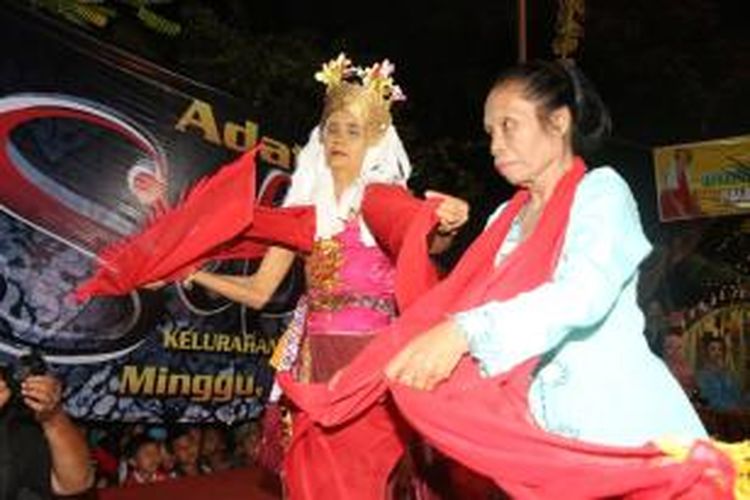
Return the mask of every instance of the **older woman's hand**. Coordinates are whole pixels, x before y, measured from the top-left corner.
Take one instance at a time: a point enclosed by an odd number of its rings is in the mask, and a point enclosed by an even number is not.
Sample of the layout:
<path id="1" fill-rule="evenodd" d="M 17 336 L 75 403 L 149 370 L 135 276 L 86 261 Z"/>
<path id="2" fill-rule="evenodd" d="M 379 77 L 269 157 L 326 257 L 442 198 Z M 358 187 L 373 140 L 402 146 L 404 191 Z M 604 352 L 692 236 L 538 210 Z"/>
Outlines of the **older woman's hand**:
<path id="1" fill-rule="evenodd" d="M 469 215 L 469 207 L 468 203 L 461 199 L 442 193 L 434 191 L 425 191 L 425 198 L 436 198 L 442 200 L 436 209 L 435 213 L 439 221 L 438 229 L 438 233 L 442 235 L 447 234 L 453 234 L 468 221 Z"/>
<path id="2" fill-rule="evenodd" d="M 431 390 L 438 384 L 449 377 L 464 354 L 468 352 L 468 342 L 456 323 L 452 319 L 441 323 L 415 338 L 391 360 L 385 370 L 386 377 L 392 380 L 413 388 L 423 390 Z"/>

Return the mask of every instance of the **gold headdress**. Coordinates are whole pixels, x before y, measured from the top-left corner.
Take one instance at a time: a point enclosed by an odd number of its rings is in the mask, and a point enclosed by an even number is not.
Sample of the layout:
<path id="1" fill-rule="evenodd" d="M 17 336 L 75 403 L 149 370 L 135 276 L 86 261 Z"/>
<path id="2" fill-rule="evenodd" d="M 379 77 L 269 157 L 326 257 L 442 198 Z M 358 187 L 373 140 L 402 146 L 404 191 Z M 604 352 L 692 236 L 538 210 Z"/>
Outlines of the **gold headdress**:
<path id="1" fill-rule="evenodd" d="M 363 118 L 373 139 L 379 138 L 391 123 L 390 107 L 393 101 L 405 101 L 406 97 L 399 86 L 395 84 L 391 75 L 396 67 L 386 59 L 367 68 L 356 66 L 342 52 L 338 57 L 324 64 L 321 70 L 315 74 L 315 79 L 326 85 L 326 101 L 321 121 L 324 123 L 331 114 L 337 110 L 346 109 L 352 110 Z"/>
<path id="2" fill-rule="evenodd" d="M 391 123 L 390 108 L 392 102 L 406 99 L 404 95 L 392 79 L 393 65 L 387 60 L 367 68 L 354 67 L 346 55 L 342 54 L 324 65 L 314 78 L 326 85 L 326 99 L 321 123 L 314 127 L 307 142 L 297 156 L 296 167 L 290 189 L 284 201 L 285 205 L 314 205 L 316 209 L 316 239 L 328 239 L 344 230 L 346 221 L 352 212 L 358 212 L 366 185 L 373 183 L 385 183 L 405 186 L 411 171 L 409 159 L 395 128 Z M 323 128 L 331 114 L 340 110 L 350 111 L 363 121 L 369 143 L 363 159 L 358 178 L 336 199 L 333 176 L 327 161 L 323 140 Z M 364 222 L 360 219 L 360 238 L 366 246 L 376 246 L 376 241 Z"/>

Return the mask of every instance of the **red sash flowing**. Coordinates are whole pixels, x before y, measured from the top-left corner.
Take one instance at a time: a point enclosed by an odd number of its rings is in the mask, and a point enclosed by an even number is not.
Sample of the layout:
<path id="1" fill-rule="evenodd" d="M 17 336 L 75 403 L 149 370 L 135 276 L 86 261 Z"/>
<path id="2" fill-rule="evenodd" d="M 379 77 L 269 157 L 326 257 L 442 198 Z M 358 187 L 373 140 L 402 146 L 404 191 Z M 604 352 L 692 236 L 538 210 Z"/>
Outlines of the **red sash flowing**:
<path id="1" fill-rule="evenodd" d="M 207 261 L 262 257 L 268 246 L 274 244 L 306 252 L 310 251 L 315 234 L 314 209 L 309 207 L 269 208 L 255 205 L 255 148 L 245 153 L 235 161 L 222 167 L 214 174 L 201 179 L 178 206 L 159 215 L 148 227 L 136 234 L 107 247 L 98 254 L 98 266 L 93 276 L 76 288 L 75 295 L 79 301 L 98 295 L 122 295 L 146 284 L 161 280 L 168 281 L 181 278 Z"/>
<path id="2" fill-rule="evenodd" d="M 431 392 L 417 391 L 385 380 L 383 368 L 413 337 L 444 320 L 446 316 L 494 300 L 503 300 L 532 289 L 551 279 L 559 257 L 576 188 L 585 173 L 584 163 L 578 158 L 572 169 L 562 178 L 532 234 L 496 268 L 493 264 L 494 257 L 518 212 L 528 198 L 528 192 L 519 191 L 496 221 L 476 241 L 445 280 L 422 295 L 390 326 L 378 333 L 374 341 L 344 370 L 332 389 L 320 384 L 299 384 L 287 373 L 279 373 L 278 379 L 286 395 L 320 428 L 354 428 L 390 395 L 404 418 L 435 447 L 474 470 L 490 477 L 515 498 L 587 498 L 620 497 L 659 499 L 668 498 L 732 498 L 735 475 L 730 459 L 708 442 L 696 442 L 682 461 L 673 460 L 653 444 L 636 447 L 616 447 L 590 444 L 550 434 L 537 427 L 529 414 L 527 399 L 531 376 L 538 359 L 530 359 L 509 372 L 490 378 L 481 377 L 477 365 L 466 355 L 450 378 Z M 427 228 L 428 210 L 423 210 L 412 223 Z M 353 436 L 352 441 L 364 446 L 363 453 L 376 452 L 366 448 L 367 435 Z M 306 465 L 314 470 L 316 457 L 310 456 Z M 327 474 L 331 471 L 318 470 L 313 473 Z M 404 240 L 403 246 L 414 244 Z"/>

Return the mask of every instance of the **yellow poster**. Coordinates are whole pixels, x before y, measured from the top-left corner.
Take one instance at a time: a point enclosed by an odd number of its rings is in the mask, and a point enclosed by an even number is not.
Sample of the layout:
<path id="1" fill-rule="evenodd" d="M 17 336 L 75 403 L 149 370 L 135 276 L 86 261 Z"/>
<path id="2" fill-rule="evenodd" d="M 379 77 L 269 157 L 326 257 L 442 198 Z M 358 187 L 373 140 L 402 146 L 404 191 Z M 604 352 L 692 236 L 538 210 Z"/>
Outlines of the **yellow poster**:
<path id="1" fill-rule="evenodd" d="M 660 147 L 653 150 L 655 174 L 660 219 L 665 222 L 669 221 L 750 213 L 750 135 L 738 137 Z"/>

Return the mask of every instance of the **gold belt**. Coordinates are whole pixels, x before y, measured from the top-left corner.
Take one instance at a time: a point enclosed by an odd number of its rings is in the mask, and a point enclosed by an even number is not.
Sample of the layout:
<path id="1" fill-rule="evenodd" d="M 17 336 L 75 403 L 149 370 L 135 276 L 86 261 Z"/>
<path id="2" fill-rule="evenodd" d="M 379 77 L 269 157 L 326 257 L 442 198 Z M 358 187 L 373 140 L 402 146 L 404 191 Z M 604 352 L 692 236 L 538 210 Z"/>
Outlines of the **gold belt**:
<path id="1" fill-rule="evenodd" d="M 339 311 L 348 307 L 360 307 L 370 309 L 387 314 L 391 316 L 395 316 L 396 308 L 394 300 L 392 296 L 376 296 L 360 294 L 312 294 L 308 296 L 310 311 Z"/>

